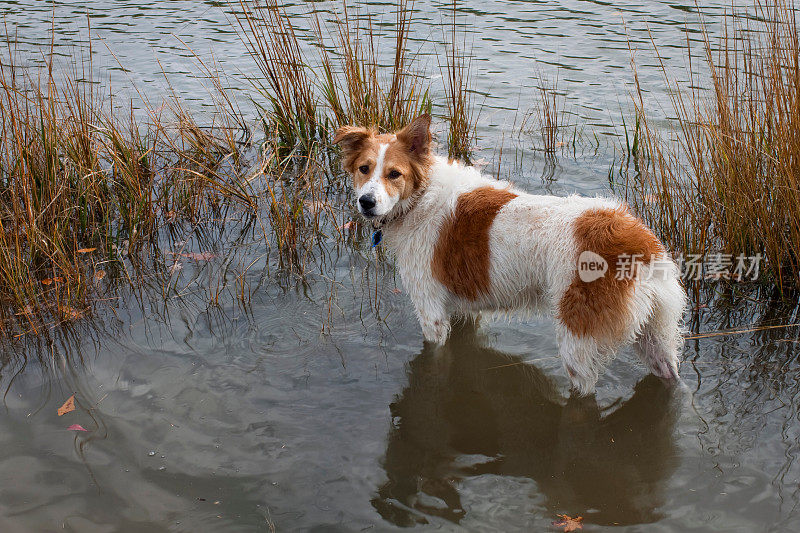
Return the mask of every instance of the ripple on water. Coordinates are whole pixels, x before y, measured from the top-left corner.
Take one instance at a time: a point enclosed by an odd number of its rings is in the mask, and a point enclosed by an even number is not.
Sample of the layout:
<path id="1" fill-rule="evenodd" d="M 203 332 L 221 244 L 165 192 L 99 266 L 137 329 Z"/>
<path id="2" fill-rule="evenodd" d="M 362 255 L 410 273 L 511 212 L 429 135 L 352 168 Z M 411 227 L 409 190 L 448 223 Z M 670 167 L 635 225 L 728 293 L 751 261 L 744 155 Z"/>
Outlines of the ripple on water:
<path id="1" fill-rule="evenodd" d="M 796 331 L 706 339 L 687 346 L 682 371 L 686 387 L 671 389 L 636 365 L 628 351 L 611 365 L 594 400 L 569 399 L 550 321 L 486 322 L 480 331 L 460 329 L 440 352 L 424 346 L 406 294 L 391 294 L 391 272 L 386 276 L 379 319 L 368 308 L 370 285 L 361 276 L 362 263 L 340 260 L 325 271 L 341 283 L 328 327 L 327 284 L 318 278 L 305 288 L 262 285 L 245 313 L 229 300 L 214 310 L 178 301 L 161 313 L 131 310 L 107 341 L 82 339 L 56 347 L 63 365 L 42 373 L 32 363 L 10 383 L 6 415 L 0 418 L 0 530 L 140 530 L 156 527 L 190 531 L 254 531 L 273 519 L 279 530 L 388 528 L 419 523 L 445 530 L 545 530 L 559 513 L 584 515 L 588 530 L 611 524 L 627 531 L 711 531 L 798 530 L 798 455 Z M 480 143 L 488 158 L 507 135 L 516 114 L 534 103 L 537 70 L 557 76 L 576 120 L 608 133 L 624 111 L 629 73 L 628 35 L 643 66 L 655 63 L 646 53 L 651 30 L 669 65 L 683 67 L 685 38 L 701 39 L 686 7 L 661 1 L 603 3 L 567 0 L 560 2 L 463 2 L 458 8 L 472 30 L 476 93 L 481 106 Z M 172 84 L 185 98 L 203 104 L 205 92 L 179 36 L 202 55 L 210 49 L 240 89 L 246 86 L 240 75 L 253 69 L 226 16 L 227 3 L 103 1 L 89 4 L 92 30 L 117 56 L 130 73 L 113 72 L 114 81 L 145 83 L 151 98 L 166 92 L 156 58 L 182 82 Z M 0 10 L 26 49 L 47 42 L 51 22 L 57 27 L 56 48 L 65 57 L 86 38 L 84 2 L 60 2 L 55 12 L 47 2 L 0 0 Z M 503 167 L 523 186 L 535 192 L 606 194 L 609 159 L 565 158 L 546 164 L 527 153 Z M 417 3 L 421 25 L 414 40 L 432 54 L 450 3 Z M 659 72 L 644 67 L 641 78 L 655 99 L 666 97 Z M 95 46 L 96 67 L 104 73 L 119 66 L 104 46 Z M 74 412 L 57 418 L 55 409 L 74 392 L 80 405 Z M 728 1 L 703 6 L 713 21 Z M 755 320 L 757 313 L 745 307 L 736 320 Z M 65 431 L 74 422 L 89 429 L 84 433 Z M 327 13 L 333 4 L 320 1 L 313 7 Z M 299 2 L 290 8 L 302 14 L 311 5 Z M 708 319 L 702 327 L 715 328 L 720 319 Z"/>

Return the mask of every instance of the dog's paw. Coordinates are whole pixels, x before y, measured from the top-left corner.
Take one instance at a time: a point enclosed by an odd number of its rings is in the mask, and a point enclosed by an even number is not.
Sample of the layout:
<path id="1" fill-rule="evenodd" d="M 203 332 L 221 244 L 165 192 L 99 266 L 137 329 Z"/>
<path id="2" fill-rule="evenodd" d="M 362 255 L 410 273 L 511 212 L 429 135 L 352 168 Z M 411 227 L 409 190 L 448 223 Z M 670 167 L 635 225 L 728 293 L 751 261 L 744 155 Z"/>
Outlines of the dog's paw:
<path id="1" fill-rule="evenodd" d="M 571 394 L 581 397 L 585 397 L 594 394 L 596 385 L 598 378 L 597 374 L 588 370 L 583 368 L 575 369 L 565 362 L 564 367 L 569 377 L 571 384 Z"/>
<path id="2" fill-rule="evenodd" d="M 679 380 L 679 375 L 677 367 L 678 365 L 677 361 L 671 361 L 664 359 L 659 359 L 650 363 L 650 371 L 655 375 L 663 379 L 673 381 Z"/>
<path id="3" fill-rule="evenodd" d="M 450 327 L 449 321 L 443 320 L 437 320 L 422 324 L 422 330 L 425 341 L 435 343 L 442 346 L 446 341 L 449 335 Z"/>

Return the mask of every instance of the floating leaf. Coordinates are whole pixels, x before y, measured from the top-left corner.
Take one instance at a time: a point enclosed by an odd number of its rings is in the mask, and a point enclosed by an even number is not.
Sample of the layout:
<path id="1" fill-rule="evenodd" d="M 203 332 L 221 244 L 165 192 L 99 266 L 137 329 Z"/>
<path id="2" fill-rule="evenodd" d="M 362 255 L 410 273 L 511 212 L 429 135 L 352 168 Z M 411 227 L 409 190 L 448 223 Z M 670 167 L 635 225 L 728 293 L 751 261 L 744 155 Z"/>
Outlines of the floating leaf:
<path id="1" fill-rule="evenodd" d="M 561 521 L 553 522 L 553 526 L 560 527 L 564 527 L 563 531 L 567 533 L 582 529 L 582 523 L 583 517 L 579 516 L 574 518 L 568 516 L 564 514 L 559 514 Z"/>
<path id="2" fill-rule="evenodd" d="M 74 424 L 66 428 L 67 430 L 74 431 L 85 431 L 83 432 L 89 431 L 85 429 L 85 428 L 78 424 Z"/>
<path id="3" fill-rule="evenodd" d="M 99 281 L 103 279 L 106 275 L 106 272 L 103 270 L 97 270 L 94 275 L 95 280 Z"/>
<path id="4" fill-rule="evenodd" d="M 75 410 L 75 399 L 74 394 L 68 398 L 61 407 L 57 409 L 58 416 L 61 416 L 74 410 Z"/>
<path id="5" fill-rule="evenodd" d="M 64 306 L 59 307 L 59 309 L 64 318 L 70 320 L 77 320 L 83 317 L 83 311 L 69 306 L 64 305 Z"/>
<path id="6" fill-rule="evenodd" d="M 396 294 L 400 294 L 403 292 L 398 288 L 394 288 L 390 291 L 393 293 Z"/>
<path id="7" fill-rule="evenodd" d="M 77 250 L 77 253 L 83 254 L 85 253 L 89 253 L 94 251 L 97 249 L 94 247 L 90 248 L 84 248 Z"/>
<path id="8" fill-rule="evenodd" d="M 55 277 L 53 278 L 46 278 L 41 280 L 41 283 L 48 286 L 54 283 L 61 283 L 65 280 L 61 277 Z"/>
<path id="9" fill-rule="evenodd" d="M 19 312 L 15 313 L 16 316 L 25 315 L 32 315 L 34 312 L 35 308 L 30 304 L 29 304 L 22 308 L 23 309 Z"/>

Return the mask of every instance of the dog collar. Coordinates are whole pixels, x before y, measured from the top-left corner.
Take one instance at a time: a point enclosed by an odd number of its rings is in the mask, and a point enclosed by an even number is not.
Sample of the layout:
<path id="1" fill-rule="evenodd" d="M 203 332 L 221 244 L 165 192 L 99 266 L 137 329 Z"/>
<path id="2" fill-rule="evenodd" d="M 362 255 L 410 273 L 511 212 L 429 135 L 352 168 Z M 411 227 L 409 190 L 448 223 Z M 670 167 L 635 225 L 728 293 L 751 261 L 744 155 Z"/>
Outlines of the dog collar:
<path id="1" fill-rule="evenodd" d="M 374 248 L 379 245 L 382 240 L 382 231 L 381 229 L 377 229 L 373 231 L 371 239 L 372 244 L 371 247 Z"/>

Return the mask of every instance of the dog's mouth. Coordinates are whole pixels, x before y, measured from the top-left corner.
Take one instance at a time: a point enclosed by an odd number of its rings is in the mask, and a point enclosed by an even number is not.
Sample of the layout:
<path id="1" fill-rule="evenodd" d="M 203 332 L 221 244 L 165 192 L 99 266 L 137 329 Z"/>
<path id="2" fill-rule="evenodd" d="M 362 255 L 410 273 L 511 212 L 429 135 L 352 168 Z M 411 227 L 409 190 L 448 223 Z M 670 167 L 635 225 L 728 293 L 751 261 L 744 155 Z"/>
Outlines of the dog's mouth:
<path id="1" fill-rule="evenodd" d="M 358 210 L 361 215 L 362 216 L 367 219 L 371 219 L 375 218 L 380 215 L 378 215 L 375 211 L 376 210 L 372 209 L 365 210 L 359 207 Z"/>

